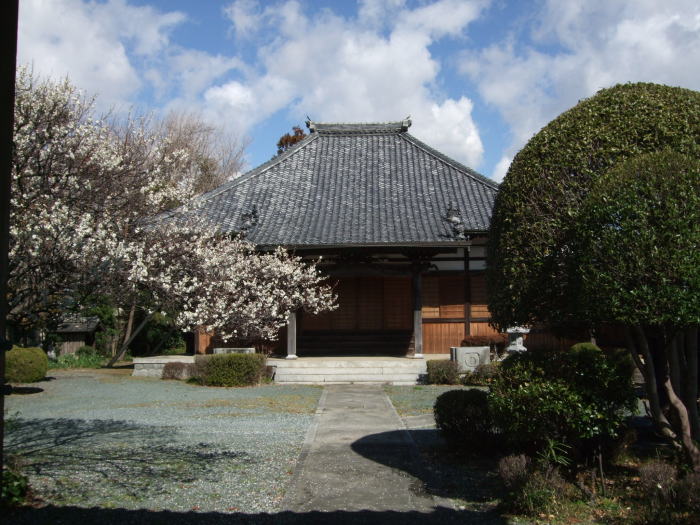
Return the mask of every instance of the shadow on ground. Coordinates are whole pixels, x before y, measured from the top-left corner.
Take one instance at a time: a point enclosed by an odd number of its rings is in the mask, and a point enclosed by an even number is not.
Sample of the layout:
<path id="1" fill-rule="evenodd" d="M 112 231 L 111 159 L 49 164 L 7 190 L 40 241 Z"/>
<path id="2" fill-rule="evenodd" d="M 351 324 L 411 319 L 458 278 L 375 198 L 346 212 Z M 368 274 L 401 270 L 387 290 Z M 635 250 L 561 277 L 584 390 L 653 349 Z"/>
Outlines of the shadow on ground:
<path id="1" fill-rule="evenodd" d="M 435 429 L 418 429 L 409 431 L 421 454 L 420 458 L 415 457 L 415 447 L 404 431 L 394 431 L 368 435 L 351 444 L 353 450 L 362 456 L 389 467 L 403 471 L 415 478 L 422 484 L 422 490 L 436 497 L 454 499 L 465 502 L 466 507 L 476 511 L 483 523 L 507 523 L 497 514 L 496 501 L 501 495 L 501 486 L 495 473 L 496 467 L 495 460 L 487 459 L 469 459 L 453 453 L 448 449 Z"/>
<path id="2" fill-rule="evenodd" d="M 239 464 L 253 461 L 247 453 L 221 449 L 206 443 L 170 445 L 173 429 L 111 420 L 45 419 L 19 420 L 11 421 L 5 440 L 7 459 L 24 472 L 54 480 L 49 485 L 52 489 L 51 498 L 61 503 L 84 503 L 100 488 L 108 495 L 113 492 L 141 501 L 150 494 L 160 494 L 169 483 L 189 483 L 203 479 L 216 479 L 218 469 L 223 462 L 234 461 Z"/>
<path id="3" fill-rule="evenodd" d="M 483 515 L 469 511 L 456 511 L 440 508 L 429 514 L 414 512 L 370 511 L 348 512 L 343 511 L 294 513 L 286 512 L 272 514 L 212 513 L 189 512 L 183 513 L 160 511 L 109 509 L 47 506 L 43 508 L 24 508 L 13 511 L 9 518 L 14 525 L 60 524 L 79 523 L 83 525 L 107 525 L 114 524 L 127 525 L 146 524 L 167 525 L 182 524 L 205 525 L 231 524 L 292 525 L 308 525 L 333 523 L 333 525 L 356 524 L 438 524 L 443 525 L 455 523 L 467 524 L 494 523 L 507 524 L 505 520 L 495 522 L 491 519 L 485 521 Z"/>
<path id="4" fill-rule="evenodd" d="M 44 389 L 39 387 L 21 386 L 10 386 L 6 395 L 26 395 L 40 393 L 44 391 Z"/>

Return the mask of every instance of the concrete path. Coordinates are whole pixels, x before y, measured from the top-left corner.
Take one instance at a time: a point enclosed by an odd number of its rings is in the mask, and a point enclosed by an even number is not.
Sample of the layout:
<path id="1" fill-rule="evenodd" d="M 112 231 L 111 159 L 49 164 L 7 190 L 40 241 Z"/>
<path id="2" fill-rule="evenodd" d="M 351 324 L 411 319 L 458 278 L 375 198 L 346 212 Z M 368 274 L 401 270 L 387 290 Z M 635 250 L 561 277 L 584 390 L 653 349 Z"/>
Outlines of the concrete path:
<path id="1" fill-rule="evenodd" d="M 431 496 L 424 491 L 422 482 L 410 473 L 420 474 L 419 456 L 415 445 L 385 393 L 381 385 L 334 385 L 325 387 L 316 417 L 316 425 L 310 432 L 290 489 L 285 498 L 285 509 L 296 512 L 321 511 L 406 511 L 431 512 L 436 505 Z"/>

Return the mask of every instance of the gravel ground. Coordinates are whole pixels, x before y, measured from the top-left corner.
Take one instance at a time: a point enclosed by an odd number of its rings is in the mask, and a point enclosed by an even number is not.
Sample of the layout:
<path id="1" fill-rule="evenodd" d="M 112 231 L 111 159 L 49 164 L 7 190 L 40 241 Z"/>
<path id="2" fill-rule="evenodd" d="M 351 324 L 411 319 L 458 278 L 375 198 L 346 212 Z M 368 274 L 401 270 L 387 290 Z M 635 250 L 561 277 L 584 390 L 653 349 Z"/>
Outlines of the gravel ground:
<path id="1" fill-rule="evenodd" d="M 6 451 L 29 477 L 36 495 L 49 504 L 89 507 L 182 511 L 191 510 L 246 513 L 277 511 L 298 458 L 321 393 L 320 387 L 271 385 L 253 388 L 207 388 L 184 383 L 93 371 L 50 371 L 54 379 L 26 386 L 27 393 L 38 386 L 43 392 L 7 396 L 6 407 L 10 422 L 5 438 Z"/>
<path id="2" fill-rule="evenodd" d="M 427 385 L 405 386 L 394 386 L 386 385 L 385 391 L 396 409 L 400 416 L 416 416 L 424 414 L 432 414 L 435 401 L 438 396 L 443 393 L 450 390 L 469 388 L 474 387 L 464 387 L 457 385 Z"/>

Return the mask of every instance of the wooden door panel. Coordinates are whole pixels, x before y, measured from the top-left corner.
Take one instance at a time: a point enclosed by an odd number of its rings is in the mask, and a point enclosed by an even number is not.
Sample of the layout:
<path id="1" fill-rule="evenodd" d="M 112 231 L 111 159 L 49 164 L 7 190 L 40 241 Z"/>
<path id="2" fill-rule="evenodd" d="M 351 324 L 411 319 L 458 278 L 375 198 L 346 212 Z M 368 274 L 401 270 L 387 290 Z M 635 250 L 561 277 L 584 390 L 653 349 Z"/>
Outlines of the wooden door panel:
<path id="1" fill-rule="evenodd" d="M 451 346 L 459 346 L 464 337 L 464 323 L 424 323 L 422 327 L 423 329 L 423 349 L 425 354 L 449 354 Z"/>

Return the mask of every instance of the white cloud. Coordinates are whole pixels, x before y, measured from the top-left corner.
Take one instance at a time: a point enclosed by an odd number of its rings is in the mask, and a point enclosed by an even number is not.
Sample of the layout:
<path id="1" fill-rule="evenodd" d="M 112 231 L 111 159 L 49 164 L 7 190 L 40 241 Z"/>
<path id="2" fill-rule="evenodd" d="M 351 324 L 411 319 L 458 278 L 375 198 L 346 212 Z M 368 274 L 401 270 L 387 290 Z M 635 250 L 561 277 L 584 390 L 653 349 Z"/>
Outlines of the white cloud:
<path id="1" fill-rule="evenodd" d="M 346 19 L 325 10 L 309 17 L 303 13 L 299 4 L 293 1 L 265 9 L 263 22 L 275 26 L 280 36 L 259 51 L 260 70 L 257 74 L 209 88 L 204 95 L 209 108 L 218 113 L 252 126 L 286 107 L 298 118 L 308 114 L 316 121 L 345 122 L 399 120 L 411 113 L 414 122 L 413 133 L 451 156 L 473 166 L 481 161 L 483 150 L 477 127 L 472 118 L 472 102 L 464 96 L 456 100 L 439 96 L 435 87 L 440 68 L 440 63 L 431 56 L 429 46 L 444 35 L 460 35 L 478 15 L 484 3 L 442 0 L 428 6 L 398 12 L 402 2 L 363 2 L 357 19 Z M 387 35 L 377 27 L 390 23 Z M 360 23 L 368 19 L 374 20 L 376 25 Z M 391 22 L 386 16 L 392 12 Z"/>
<path id="2" fill-rule="evenodd" d="M 617 83 L 647 81 L 700 89 L 700 31 L 700 4 L 695 0 L 612 2 L 608 0 L 590 0 L 586 2 L 564 2 L 548 0 L 539 15 L 540 24 L 532 31 L 530 46 L 508 39 L 480 51 L 466 54 L 461 68 L 477 86 L 483 99 L 495 106 L 509 125 L 513 134 L 513 143 L 506 154 L 511 157 L 535 133 L 558 114 L 599 90 Z M 501 173 L 503 158 L 493 175 Z"/>
<path id="3" fill-rule="evenodd" d="M 509 168 L 513 158 L 507 156 L 503 156 L 496 165 L 493 170 L 491 177 L 495 181 L 500 183 L 504 178 Z"/>
<path id="4" fill-rule="evenodd" d="M 222 9 L 224 13 L 233 24 L 236 36 L 241 37 L 246 37 L 256 32 L 261 26 L 263 19 L 261 8 L 256 0 L 237 0 Z"/>
<path id="5" fill-rule="evenodd" d="M 23 0 L 20 7 L 18 45 L 18 62 L 32 64 L 36 73 L 53 77 L 70 77 L 71 81 L 89 93 L 100 95 L 100 100 L 107 105 L 127 102 L 143 85 L 141 76 L 129 54 L 148 57 L 164 51 L 169 42 L 168 31 L 184 20 L 184 15 L 176 12 L 160 13 L 151 7 L 136 7 L 128 5 L 124 0 L 111 0 L 105 3 L 84 3 L 77 0 Z"/>

